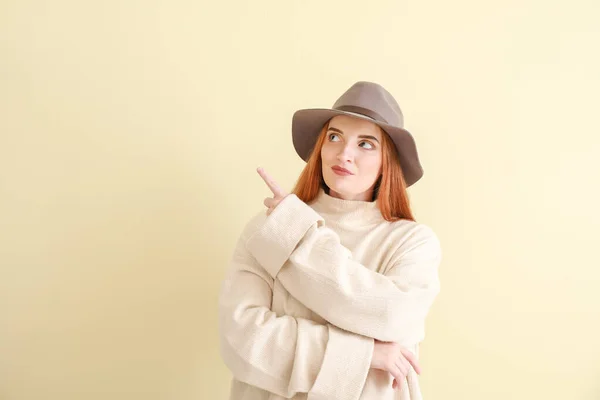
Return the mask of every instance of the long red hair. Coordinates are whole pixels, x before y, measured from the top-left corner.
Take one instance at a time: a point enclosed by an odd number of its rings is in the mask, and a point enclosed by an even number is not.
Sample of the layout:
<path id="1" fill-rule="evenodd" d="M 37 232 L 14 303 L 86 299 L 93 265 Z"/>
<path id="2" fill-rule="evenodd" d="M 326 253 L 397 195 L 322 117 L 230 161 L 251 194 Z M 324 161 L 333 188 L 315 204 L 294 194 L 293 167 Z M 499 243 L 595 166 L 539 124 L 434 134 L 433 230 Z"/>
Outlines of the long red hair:
<path id="1" fill-rule="evenodd" d="M 372 201 L 376 201 L 384 219 L 391 222 L 403 219 L 414 221 L 409 199 L 396 147 L 390 137 L 380 128 L 382 135 L 382 173 L 375 185 Z M 322 169 L 321 148 L 327 136 L 329 122 L 327 122 L 321 131 L 307 163 L 294 187 L 293 192 L 303 201 L 308 204 L 316 198 L 320 189 L 323 188 L 328 194 L 329 190 L 323 178 Z"/>

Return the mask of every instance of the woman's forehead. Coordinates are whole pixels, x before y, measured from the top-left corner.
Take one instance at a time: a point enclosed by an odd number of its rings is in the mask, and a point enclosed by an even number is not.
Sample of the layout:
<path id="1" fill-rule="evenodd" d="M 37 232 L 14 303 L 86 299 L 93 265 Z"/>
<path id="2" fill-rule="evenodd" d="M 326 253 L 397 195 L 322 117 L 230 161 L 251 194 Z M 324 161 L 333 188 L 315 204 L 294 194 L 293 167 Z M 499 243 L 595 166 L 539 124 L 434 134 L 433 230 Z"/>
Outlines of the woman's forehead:
<path id="1" fill-rule="evenodd" d="M 381 129 L 374 123 L 365 119 L 343 115 L 338 115 L 330 120 L 329 127 L 340 131 L 344 134 L 352 135 L 367 134 L 380 138 L 381 136 Z"/>

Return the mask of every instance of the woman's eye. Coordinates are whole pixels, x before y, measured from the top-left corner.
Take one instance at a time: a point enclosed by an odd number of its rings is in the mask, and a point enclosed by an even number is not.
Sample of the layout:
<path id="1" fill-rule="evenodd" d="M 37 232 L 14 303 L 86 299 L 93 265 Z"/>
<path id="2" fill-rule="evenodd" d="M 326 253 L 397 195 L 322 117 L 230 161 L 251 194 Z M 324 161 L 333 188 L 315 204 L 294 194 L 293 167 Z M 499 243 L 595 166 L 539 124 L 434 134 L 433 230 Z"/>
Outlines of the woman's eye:
<path id="1" fill-rule="evenodd" d="M 373 149 L 374 147 L 371 143 L 367 142 L 362 142 L 358 145 L 363 144 L 365 144 L 369 147 L 365 147 L 363 148 L 369 149 Z"/>
<path id="2" fill-rule="evenodd" d="M 335 137 L 337 138 L 338 135 L 336 134 L 330 134 L 329 136 L 329 140 L 331 141 L 335 141 L 332 139 Z"/>

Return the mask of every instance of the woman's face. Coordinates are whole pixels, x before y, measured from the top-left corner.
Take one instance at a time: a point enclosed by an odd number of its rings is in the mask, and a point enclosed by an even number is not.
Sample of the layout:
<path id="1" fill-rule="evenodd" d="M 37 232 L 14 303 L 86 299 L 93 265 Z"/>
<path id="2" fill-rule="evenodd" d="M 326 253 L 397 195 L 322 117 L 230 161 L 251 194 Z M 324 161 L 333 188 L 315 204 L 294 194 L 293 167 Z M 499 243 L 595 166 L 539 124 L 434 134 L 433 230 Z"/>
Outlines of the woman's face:
<path id="1" fill-rule="evenodd" d="M 375 184 L 381 173 L 382 167 L 382 133 L 378 126 L 370 121 L 343 115 L 339 115 L 330 120 L 325 140 L 321 149 L 322 167 L 322 172 L 325 182 L 330 189 L 330 195 L 341 199 L 371 201 Z M 340 168 L 346 169 L 350 173 L 344 173 Z"/>

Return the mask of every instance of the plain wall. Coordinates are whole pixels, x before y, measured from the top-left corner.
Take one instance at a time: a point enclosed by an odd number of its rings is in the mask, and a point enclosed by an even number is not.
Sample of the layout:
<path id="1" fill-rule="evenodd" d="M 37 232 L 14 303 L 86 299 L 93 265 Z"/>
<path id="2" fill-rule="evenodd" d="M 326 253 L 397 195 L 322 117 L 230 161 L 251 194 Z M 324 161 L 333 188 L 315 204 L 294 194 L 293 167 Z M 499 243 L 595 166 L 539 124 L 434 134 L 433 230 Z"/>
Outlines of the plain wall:
<path id="1" fill-rule="evenodd" d="M 227 399 L 230 375 L 218 353 L 216 296 L 238 233 L 270 193 L 254 169 L 262 165 L 286 188 L 292 188 L 304 164 L 292 150 L 291 114 L 299 108 L 328 107 L 356 80 L 378 81 L 394 94 L 404 111 L 406 126 L 415 135 L 426 176 L 409 191 L 417 219 L 433 227 L 442 241 L 444 257 L 440 270 L 442 289 L 427 321 L 427 336 L 421 348 L 422 386 L 425 400 L 600 399 L 600 190 L 600 125 L 598 115 L 600 84 L 600 4 L 597 0 L 549 1 L 314 1 L 45 1 L 0 0 L 0 398 L 4 400 L 134 399 Z"/>

